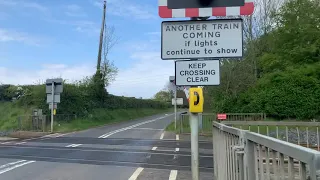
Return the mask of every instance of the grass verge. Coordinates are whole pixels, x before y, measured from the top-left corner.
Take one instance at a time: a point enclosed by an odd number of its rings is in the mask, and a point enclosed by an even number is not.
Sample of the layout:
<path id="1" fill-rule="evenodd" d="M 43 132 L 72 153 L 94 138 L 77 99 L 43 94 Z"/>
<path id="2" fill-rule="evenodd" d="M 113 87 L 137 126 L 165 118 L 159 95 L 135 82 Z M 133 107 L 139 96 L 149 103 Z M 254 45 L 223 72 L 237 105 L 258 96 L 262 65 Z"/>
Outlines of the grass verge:
<path id="1" fill-rule="evenodd" d="M 169 109 L 157 109 L 147 108 L 145 109 L 123 109 L 111 110 L 99 109 L 97 110 L 93 113 L 91 118 L 86 118 L 76 119 L 69 122 L 56 122 L 54 126 L 54 131 L 57 132 L 69 132 L 83 130 L 95 127 L 109 124 L 113 123 L 117 123 L 127 121 L 134 119 L 148 116 L 171 111 L 173 110 Z"/>
<path id="2" fill-rule="evenodd" d="M 31 114 L 32 110 L 32 108 L 28 108 L 20 107 L 15 104 L 11 102 L 0 102 L 0 130 L 7 130 L 17 128 L 18 123 L 17 120 L 18 116 L 26 114 Z"/>

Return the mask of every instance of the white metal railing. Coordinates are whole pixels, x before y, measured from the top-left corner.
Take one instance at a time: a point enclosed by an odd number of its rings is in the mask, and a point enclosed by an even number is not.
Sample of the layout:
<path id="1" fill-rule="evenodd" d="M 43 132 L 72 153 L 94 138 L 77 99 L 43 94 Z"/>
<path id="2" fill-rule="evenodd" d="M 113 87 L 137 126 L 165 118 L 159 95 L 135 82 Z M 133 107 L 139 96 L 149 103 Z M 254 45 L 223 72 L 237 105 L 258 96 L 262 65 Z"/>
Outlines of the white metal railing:
<path id="1" fill-rule="evenodd" d="M 319 132 L 320 122 L 310 122 L 294 121 L 290 122 L 286 121 L 223 121 L 220 123 L 227 125 L 236 126 L 242 129 L 252 131 L 269 136 L 270 136 L 300 145 L 311 148 L 316 149 L 320 152 L 320 134 Z"/>
<path id="2" fill-rule="evenodd" d="M 213 122 L 213 158 L 215 180 L 293 180 L 297 179 L 304 180 L 320 180 L 320 152 L 304 147 L 260 134 L 224 125 L 217 122 Z"/>

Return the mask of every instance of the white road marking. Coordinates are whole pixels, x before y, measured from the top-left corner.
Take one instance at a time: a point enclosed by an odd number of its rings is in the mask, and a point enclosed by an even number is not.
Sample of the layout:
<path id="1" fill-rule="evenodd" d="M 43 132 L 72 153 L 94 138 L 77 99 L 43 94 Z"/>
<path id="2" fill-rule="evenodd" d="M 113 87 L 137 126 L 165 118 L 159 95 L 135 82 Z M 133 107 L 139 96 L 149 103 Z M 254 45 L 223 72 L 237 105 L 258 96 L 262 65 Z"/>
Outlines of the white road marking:
<path id="1" fill-rule="evenodd" d="M 6 168 L 6 167 L 20 163 L 27 161 L 25 160 L 19 160 L 21 161 L 17 161 L 5 164 L 0 166 L 0 169 Z"/>
<path id="2" fill-rule="evenodd" d="M 171 170 L 169 178 L 169 180 L 176 180 L 178 171 L 176 170 Z"/>
<path id="3" fill-rule="evenodd" d="M 66 146 L 67 147 L 77 147 L 83 145 L 81 144 L 73 144 Z"/>
<path id="4" fill-rule="evenodd" d="M 178 152 L 179 150 L 179 148 L 175 148 L 175 152 Z"/>
<path id="5" fill-rule="evenodd" d="M 180 135 L 176 134 L 176 140 L 179 140 L 179 136 Z"/>
<path id="6" fill-rule="evenodd" d="M 97 138 L 106 138 L 114 134 L 130 129 L 140 126 L 144 124 L 150 123 L 164 118 L 168 116 L 164 116 L 162 117 L 151 120 L 135 124 L 127 127 L 112 131 L 108 133 L 102 135 Z"/>
<path id="7" fill-rule="evenodd" d="M 163 132 L 160 137 L 160 139 L 163 139 L 164 135 L 165 132 Z"/>
<path id="8" fill-rule="evenodd" d="M 28 142 L 18 142 L 20 143 L 16 143 L 16 145 L 19 145 L 27 143 Z"/>
<path id="9" fill-rule="evenodd" d="M 17 163 L 12 166 L 5 168 L 0 170 L 0 174 L 3 174 L 4 173 L 12 170 L 25 165 L 30 164 L 36 161 L 25 161 L 27 162 L 23 162 L 19 164 Z"/>
<path id="10" fill-rule="evenodd" d="M 136 170 L 128 180 L 136 180 L 140 174 L 143 170 L 144 168 L 139 167 L 139 168 L 136 169 Z"/>
<path id="11" fill-rule="evenodd" d="M 160 129 L 146 128 L 133 128 L 131 129 L 138 130 L 153 130 L 158 131 L 162 131 L 165 129 Z"/>
<path id="12" fill-rule="evenodd" d="M 3 144 L 8 144 L 12 142 L 9 141 L 7 142 L 0 143 Z"/>
<path id="13" fill-rule="evenodd" d="M 158 147 L 153 147 L 152 150 L 156 150 L 157 148 Z"/>

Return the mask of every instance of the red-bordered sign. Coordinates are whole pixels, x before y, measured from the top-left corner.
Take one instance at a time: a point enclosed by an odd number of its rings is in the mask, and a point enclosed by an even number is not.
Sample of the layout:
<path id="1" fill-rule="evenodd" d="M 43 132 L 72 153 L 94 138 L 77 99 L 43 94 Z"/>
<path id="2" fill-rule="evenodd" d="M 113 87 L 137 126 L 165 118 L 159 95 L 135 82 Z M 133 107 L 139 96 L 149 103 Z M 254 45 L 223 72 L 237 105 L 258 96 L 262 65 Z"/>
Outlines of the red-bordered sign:
<path id="1" fill-rule="evenodd" d="M 217 114 L 218 121 L 219 120 L 226 120 L 227 118 L 227 114 Z"/>
<path id="2" fill-rule="evenodd" d="M 201 17 L 222 16 L 230 16 L 247 15 L 251 15 L 254 11 L 254 4 L 253 0 L 245 0 L 245 5 L 243 6 L 231 7 L 224 7 L 204 8 L 197 8 L 177 9 L 169 9 L 167 6 L 167 1 L 169 0 L 158 0 L 159 4 L 159 16 L 162 18 L 173 18 L 194 17 Z"/>

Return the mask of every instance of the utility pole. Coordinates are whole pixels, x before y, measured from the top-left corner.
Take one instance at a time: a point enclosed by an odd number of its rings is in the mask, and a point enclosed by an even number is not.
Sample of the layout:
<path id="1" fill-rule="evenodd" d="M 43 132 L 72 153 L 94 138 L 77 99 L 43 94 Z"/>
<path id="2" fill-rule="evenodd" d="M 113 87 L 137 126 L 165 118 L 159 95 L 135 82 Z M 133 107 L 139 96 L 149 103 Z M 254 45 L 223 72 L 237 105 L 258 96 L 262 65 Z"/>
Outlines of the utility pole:
<path id="1" fill-rule="evenodd" d="M 102 50 L 103 40 L 103 36 L 105 24 L 106 7 L 106 1 L 104 1 L 103 10 L 103 14 L 102 23 L 100 35 L 99 48 L 98 53 L 97 68 L 97 73 L 100 73 L 101 62 Z"/>

